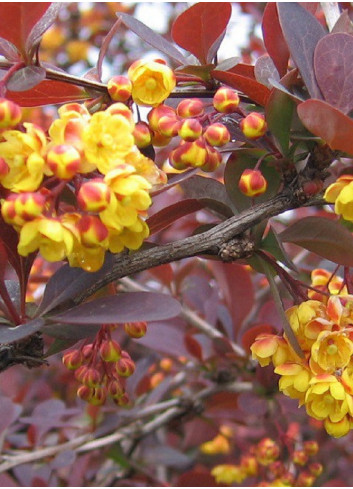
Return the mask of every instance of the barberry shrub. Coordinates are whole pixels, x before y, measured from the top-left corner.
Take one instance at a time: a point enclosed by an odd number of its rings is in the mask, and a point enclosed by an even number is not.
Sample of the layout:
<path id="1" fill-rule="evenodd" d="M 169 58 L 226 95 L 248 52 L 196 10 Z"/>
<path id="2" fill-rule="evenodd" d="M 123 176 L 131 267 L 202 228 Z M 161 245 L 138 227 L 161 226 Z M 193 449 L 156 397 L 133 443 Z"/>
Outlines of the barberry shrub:
<path id="1" fill-rule="evenodd" d="M 350 465 L 353 421 L 353 119 L 353 88 L 349 57 L 353 47 L 352 6 L 333 3 L 197 3 L 185 10 L 183 4 L 164 4 L 170 27 L 160 35 L 138 20 L 140 4 L 104 4 L 15 3 L 0 5 L 0 213 L 0 403 L 2 407 L 0 481 L 4 486 L 234 485 L 281 486 L 352 485 Z M 251 34 L 238 56 L 224 48 L 233 32 L 232 15 L 245 22 L 261 23 L 262 39 Z M 144 4 L 153 11 L 157 4 Z"/>

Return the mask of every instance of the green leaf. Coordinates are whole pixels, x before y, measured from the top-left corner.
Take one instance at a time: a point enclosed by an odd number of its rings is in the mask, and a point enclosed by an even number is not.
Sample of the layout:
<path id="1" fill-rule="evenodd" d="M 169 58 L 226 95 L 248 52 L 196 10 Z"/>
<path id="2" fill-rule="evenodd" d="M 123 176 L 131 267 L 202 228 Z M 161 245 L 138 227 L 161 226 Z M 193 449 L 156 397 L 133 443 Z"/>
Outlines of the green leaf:
<path id="1" fill-rule="evenodd" d="M 265 109 L 266 119 L 268 127 L 275 139 L 283 155 L 287 156 L 289 152 L 290 131 L 294 107 L 295 105 L 292 99 L 287 94 L 275 88 L 271 92 L 268 102 Z"/>
<path id="2" fill-rule="evenodd" d="M 337 264 L 349 267 L 353 267 L 353 236 L 339 221 L 335 221 L 321 217 L 308 217 L 296 222 L 281 233 L 279 237 L 282 242 L 290 242 L 302 247 L 323 257 Z"/>
<path id="3" fill-rule="evenodd" d="M 285 265 L 293 271 L 297 271 L 296 267 L 292 261 L 288 256 L 282 245 L 282 244 L 278 238 L 278 236 L 274 229 L 271 226 L 270 229 L 266 236 L 262 242 L 260 248 L 264 250 L 269 252 L 274 258 Z"/>

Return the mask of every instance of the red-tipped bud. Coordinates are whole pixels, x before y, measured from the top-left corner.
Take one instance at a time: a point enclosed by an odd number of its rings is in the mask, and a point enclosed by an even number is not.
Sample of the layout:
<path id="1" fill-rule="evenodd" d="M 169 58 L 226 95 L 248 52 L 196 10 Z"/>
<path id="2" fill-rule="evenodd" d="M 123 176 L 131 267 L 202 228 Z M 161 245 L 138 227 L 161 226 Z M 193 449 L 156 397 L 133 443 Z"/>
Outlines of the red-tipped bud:
<path id="1" fill-rule="evenodd" d="M 292 460 L 296 465 L 305 466 L 308 460 L 308 456 L 305 452 L 304 450 L 295 450 L 292 455 Z"/>
<path id="2" fill-rule="evenodd" d="M 103 361 L 108 362 L 114 362 L 118 361 L 121 357 L 121 348 L 119 344 L 114 340 L 104 340 L 101 345 L 99 352 L 101 357 Z"/>
<path id="3" fill-rule="evenodd" d="M 113 101 L 120 102 L 126 102 L 131 96 L 132 88 L 132 84 L 130 80 L 124 76 L 113 76 L 108 82 L 107 87 L 109 94 Z"/>
<path id="4" fill-rule="evenodd" d="M 132 375 L 134 373 L 135 369 L 135 364 L 127 352 L 123 351 L 122 353 L 122 357 L 118 360 L 115 367 L 117 372 L 119 376 L 124 377 L 128 377 Z"/>
<path id="5" fill-rule="evenodd" d="M 140 122 L 136 123 L 135 128 L 133 132 L 135 143 L 138 148 L 144 148 L 150 145 L 152 141 L 152 134 L 148 124 L 144 122 Z"/>
<path id="6" fill-rule="evenodd" d="M 173 108 L 166 105 L 160 105 L 149 112 L 147 117 L 149 122 L 150 128 L 154 131 L 159 131 L 158 126 L 159 121 L 162 117 L 167 116 L 175 119 L 176 117 L 176 113 L 174 109 Z"/>
<path id="7" fill-rule="evenodd" d="M 212 146 L 223 146 L 230 141 L 230 134 L 228 130 L 224 124 L 220 123 L 215 123 L 208 126 L 204 134 L 204 137 L 208 143 Z"/>
<path id="8" fill-rule="evenodd" d="M 278 444 L 274 441 L 268 438 L 263 438 L 258 444 L 256 448 L 256 459 L 260 464 L 265 466 L 269 465 L 279 457 L 280 451 Z"/>
<path id="9" fill-rule="evenodd" d="M 312 463 L 310 464 L 309 464 L 308 468 L 310 472 L 313 476 L 318 477 L 322 474 L 323 470 L 323 468 L 322 464 L 318 463 Z"/>
<path id="10" fill-rule="evenodd" d="M 197 140 L 192 142 L 187 142 L 183 143 L 171 152 L 169 159 L 170 165 L 177 169 L 182 169 L 189 166 L 196 167 L 202 167 L 206 163 L 208 155 L 207 146 L 205 141 L 202 137 Z"/>
<path id="11" fill-rule="evenodd" d="M 313 486 L 315 479 L 315 478 L 310 472 L 304 471 L 299 474 L 295 482 L 295 486 L 300 487 L 309 487 Z"/>
<path id="12" fill-rule="evenodd" d="M 213 101 L 213 105 L 218 112 L 225 113 L 231 113 L 235 111 L 239 105 L 240 100 L 238 94 L 235 90 L 229 88 L 223 87 L 218 89 L 214 96 Z"/>
<path id="13" fill-rule="evenodd" d="M 70 180 L 76 175 L 80 168 L 81 162 L 81 158 L 80 154 L 77 149 L 72 146 L 63 144 L 55 146 L 48 152 L 47 157 L 47 164 L 48 168 L 52 171 L 55 176 L 63 180 Z"/>
<path id="14" fill-rule="evenodd" d="M 287 471 L 281 476 L 281 481 L 283 484 L 283 485 L 287 487 L 294 486 L 294 476 L 291 472 Z"/>
<path id="15" fill-rule="evenodd" d="M 62 361 L 66 368 L 70 370 L 75 370 L 79 368 L 82 365 L 84 358 L 82 353 L 81 350 L 73 350 L 63 355 Z"/>
<path id="16" fill-rule="evenodd" d="M 89 403 L 94 393 L 94 389 L 83 385 L 84 386 L 80 386 L 77 391 L 77 396 L 82 400 Z"/>
<path id="17" fill-rule="evenodd" d="M 255 457 L 250 455 L 246 455 L 242 457 L 241 458 L 241 464 L 240 462 L 241 467 L 247 475 L 248 476 L 252 476 L 257 475 L 258 471 L 258 464 Z"/>
<path id="18" fill-rule="evenodd" d="M 202 134 L 202 126 L 198 120 L 196 119 L 191 118 L 185 120 L 181 123 L 179 128 L 178 135 L 185 141 L 193 141 L 199 138 Z"/>
<path id="19" fill-rule="evenodd" d="M 177 114 L 178 116 L 183 118 L 196 117 L 200 116 L 204 114 L 204 106 L 203 102 L 199 99 L 195 98 L 196 99 L 185 99 L 180 102 L 177 107 Z"/>
<path id="20" fill-rule="evenodd" d="M 160 147 L 162 147 L 167 146 L 170 142 L 172 138 L 163 135 L 157 131 L 154 131 L 152 135 L 152 142 L 153 146 Z"/>
<path id="21" fill-rule="evenodd" d="M 91 388 L 96 387 L 101 383 L 102 377 L 102 376 L 98 370 L 92 367 L 88 367 L 88 366 L 83 365 L 77 369 L 75 373 L 75 378 L 81 383 L 86 386 Z"/>
<path id="22" fill-rule="evenodd" d="M 127 394 L 125 393 L 120 397 L 116 399 L 114 399 L 114 401 L 117 405 L 121 407 L 125 407 L 130 404 L 130 400 Z"/>
<path id="23" fill-rule="evenodd" d="M 106 209 L 109 205 L 111 198 L 111 191 L 107 184 L 101 179 L 94 179 L 89 181 L 82 184 L 79 191 L 77 196 L 77 200 L 78 204 L 82 210 L 90 212 L 100 212 Z"/>
<path id="24" fill-rule="evenodd" d="M 315 179 L 310 181 L 304 182 L 303 187 L 303 191 L 307 196 L 311 196 L 315 195 L 322 190 L 323 186 L 323 182 L 319 179 Z"/>
<path id="25" fill-rule="evenodd" d="M 246 138 L 254 140 L 260 138 L 266 134 L 267 128 L 267 124 L 263 115 L 256 112 L 251 112 L 253 113 L 248 114 L 245 118 L 241 120 L 240 124 L 240 128 Z"/>
<path id="26" fill-rule="evenodd" d="M 76 226 L 80 234 L 81 240 L 84 245 L 88 247 L 94 247 L 105 244 L 104 242 L 108 236 L 108 230 L 97 216 L 87 215 L 81 217 Z"/>
<path id="27" fill-rule="evenodd" d="M 319 447 L 318 443 L 314 440 L 306 440 L 308 441 L 304 441 L 303 446 L 305 453 L 309 456 L 315 456 L 318 452 L 319 451 Z"/>
<path id="28" fill-rule="evenodd" d="M 42 214 L 44 210 L 46 201 L 44 193 L 38 192 L 26 192 L 19 194 L 10 194 L 3 202 L 1 208 L 1 212 L 4 219 L 7 223 L 17 226 L 22 226 L 27 221 L 32 220 Z"/>
<path id="29" fill-rule="evenodd" d="M 9 129 L 14 127 L 20 122 L 22 115 L 21 108 L 15 103 L 9 100 L 0 97 L 0 129 L 9 128 Z"/>
<path id="30" fill-rule="evenodd" d="M 161 117 L 158 122 L 158 132 L 164 136 L 168 137 L 169 138 L 175 137 L 178 133 L 179 128 L 180 124 L 179 120 L 175 117 L 166 115 Z"/>
<path id="31" fill-rule="evenodd" d="M 266 191 L 267 187 L 267 181 L 259 170 L 245 169 L 240 178 L 238 186 L 241 192 L 245 195 L 249 197 L 256 197 L 262 194 Z"/>
<path id="32" fill-rule="evenodd" d="M 122 384 L 119 380 L 115 379 L 109 381 L 106 387 L 109 396 L 114 399 L 118 399 L 124 395 L 125 394 L 125 390 Z"/>
<path id="33" fill-rule="evenodd" d="M 140 321 L 142 322 L 126 323 L 124 324 L 125 332 L 131 337 L 137 339 L 142 337 L 146 335 L 147 329 L 147 324 L 148 323 Z"/>
<path id="34" fill-rule="evenodd" d="M 88 402 L 93 405 L 97 406 L 102 405 L 106 402 L 107 392 L 105 386 L 98 386 L 100 387 L 95 387 L 93 390 L 92 396 Z"/>

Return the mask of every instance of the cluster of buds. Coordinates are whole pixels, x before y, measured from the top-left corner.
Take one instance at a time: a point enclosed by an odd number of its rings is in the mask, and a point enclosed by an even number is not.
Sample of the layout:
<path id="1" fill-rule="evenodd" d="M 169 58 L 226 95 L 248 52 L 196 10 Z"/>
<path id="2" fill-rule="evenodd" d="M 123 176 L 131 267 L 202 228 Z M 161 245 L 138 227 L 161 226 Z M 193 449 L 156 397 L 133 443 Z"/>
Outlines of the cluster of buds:
<path id="1" fill-rule="evenodd" d="M 3 99 L 0 103 L 0 184 L 6 197 L 1 202 L 2 218 L 19 233 L 18 251 L 23 257 L 38 250 L 47 261 L 54 262 L 67 259 L 71 266 L 77 266 L 89 271 L 96 271 L 103 265 L 106 250 L 119 254 L 125 247 L 132 250 L 138 249 L 149 233 L 145 219 L 147 210 L 152 203 L 150 193 L 152 186 L 165 182 L 165 176 L 152 161 L 143 155 L 136 146 L 133 134 L 135 128 L 132 113 L 126 105 L 119 102 L 91 115 L 85 106 L 74 103 L 66 104 L 59 109 L 59 117 L 49 127 L 49 139 L 41 128 L 30 123 L 24 123 L 21 130 L 15 128 L 22 110 L 13 102 Z M 70 205 L 66 200 L 70 193 Z"/>
<path id="2" fill-rule="evenodd" d="M 82 384 L 77 391 L 78 397 L 87 402 L 93 405 L 103 405 L 106 401 L 107 397 L 111 398 L 117 405 L 122 406 L 128 405 L 130 401 L 125 389 L 125 380 L 133 374 L 135 370 L 135 365 L 128 352 L 121 349 L 120 344 L 111 338 L 111 333 L 115 326 L 103 324 L 93 343 L 87 343 L 76 349 L 70 351 L 63 355 L 63 364 L 70 370 L 75 371 L 75 379 Z M 131 323 L 125 325 L 125 329 L 131 337 L 136 338 L 141 337 L 146 331 L 146 323 Z M 134 330 L 133 324 L 137 324 Z"/>
<path id="3" fill-rule="evenodd" d="M 308 487 L 313 486 L 316 479 L 322 472 L 323 468 L 321 464 L 311 460 L 318 453 L 318 446 L 317 442 L 310 440 L 301 443 L 300 449 L 295 449 L 291 448 L 287 456 L 286 451 L 281 449 L 280 445 L 272 439 L 268 438 L 263 438 L 256 444 L 251 446 L 247 453 L 242 456 L 238 464 L 224 464 L 215 466 L 211 472 L 215 479 L 217 484 L 223 484 L 230 485 L 235 483 L 241 484 L 248 478 L 257 478 L 257 487 L 275 486 L 279 487 L 296 486 Z"/>
<path id="4" fill-rule="evenodd" d="M 262 367 L 273 363 L 275 373 L 280 374 L 279 388 L 284 394 L 299 401 L 299 405 L 305 405 L 308 415 L 323 422 L 326 432 L 335 437 L 345 436 L 353 426 L 353 296 L 347 294 L 338 278 L 332 277 L 335 289 L 339 293 L 333 294 L 332 288 L 328 297 L 321 294 L 321 288 L 315 299 L 308 300 L 287 310 L 286 315 L 303 353 L 301 357 L 297 355 L 285 335 L 260 334 L 251 347 L 253 358 L 258 360 Z M 321 285 L 325 274 L 321 270 L 314 273 L 314 284 L 320 276 Z M 328 287 L 329 279 L 326 273 L 326 286 Z"/>

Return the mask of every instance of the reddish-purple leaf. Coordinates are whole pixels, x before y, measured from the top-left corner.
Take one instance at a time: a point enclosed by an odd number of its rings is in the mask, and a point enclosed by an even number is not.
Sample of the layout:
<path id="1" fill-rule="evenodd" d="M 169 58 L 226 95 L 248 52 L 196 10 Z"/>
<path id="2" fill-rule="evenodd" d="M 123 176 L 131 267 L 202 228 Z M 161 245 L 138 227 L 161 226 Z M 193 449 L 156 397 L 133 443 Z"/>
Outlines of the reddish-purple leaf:
<path id="1" fill-rule="evenodd" d="M 281 3 L 277 3 L 278 14 L 283 33 L 287 43 L 292 58 L 299 70 L 310 95 L 313 98 L 323 98 L 315 78 L 313 67 L 314 63 L 314 50 L 319 40 L 327 34 L 324 28 L 311 13 L 296 2 L 285 2 Z"/>
<path id="2" fill-rule="evenodd" d="M 333 149 L 340 150 L 348 153 L 353 154 L 353 120 L 338 110 L 322 100 L 308 100 L 298 105 L 297 109 L 299 117 L 305 127 L 315 135 L 320 137 L 325 140 L 328 145 Z"/>
<path id="3" fill-rule="evenodd" d="M 353 246 L 353 236 L 344 226 L 337 221 L 335 221 L 321 217 L 315 217 L 311 216 L 298 221 L 280 233 L 279 238 L 284 242 L 291 242 L 338 264 L 349 267 L 353 267 L 353 256 L 352 252 Z"/>
<path id="4" fill-rule="evenodd" d="M 153 234 L 162 230 L 169 226 L 177 220 L 185 216 L 202 209 L 205 205 L 195 199 L 186 199 L 170 206 L 164 208 L 160 211 L 150 217 L 147 221 L 150 230 L 150 234 Z"/>
<path id="5" fill-rule="evenodd" d="M 274 64 L 272 58 L 268 55 L 263 55 L 256 60 L 255 67 L 255 76 L 257 81 L 262 84 L 270 88 L 272 87 L 271 80 L 279 81 L 280 77 L 275 65 Z"/>
<path id="6" fill-rule="evenodd" d="M 210 63 L 209 54 L 214 55 L 215 47 L 217 47 L 217 43 L 221 38 L 228 24 L 231 14 L 231 4 L 227 2 L 201 2 L 194 5 L 181 14 L 175 21 L 172 28 L 172 38 L 177 44 L 193 54 L 203 64 Z"/>
<path id="7" fill-rule="evenodd" d="M 179 476 L 176 486 L 181 487 L 214 487 L 218 486 L 215 481 L 214 477 L 209 473 L 211 472 L 206 470 L 202 471 L 201 469 L 195 469 L 188 471 Z"/>
<path id="8" fill-rule="evenodd" d="M 321 39 L 318 43 L 315 50 L 314 59 L 315 75 L 319 86 L 325 100 L 327 102 L 343 112 L 348 114 L 353 108 L 353 36 L 345 33 L 337 33 L 335 34 L 330 34 Z"/>
<path id="9" fill-rule="evenodd" d="M 220 81 L 231 87 L 241 91 L 256 103 L 262 106 L 266 105 L 270 92 L 270 90 L 264 85 L 251 78 L 235 73 L 228 71 L 224 71 L 214 70 L 210 73 L 215 79 Z"/>
<path id="10" fill-rule="evenodd" d="M 12 61 L 19 61 L 20 57 L 19 53 L 16 47 L 10 42 L 3 38 L 0 38 L 0 55 L 3 55 L 7 60 Z"/>
<path id="11" fill-rule="evenodd" d="M 62 6 L 62 2 L 53 2 L 42 16 L 34 26 L 30 32 L 25 45 L 26 51 L 29 52 L 37 45 L 40 40 L 42 36 L 49 28 L 54 22 Z"/>
<path id="12" fill-rule="evenodd" d="M 14 327 L 10 327 L 4 324 L 0 324 L 0 343 L 9 343 L 17 341 L 30 335 L 40 330 L 44 323 L 44 319 L 38 318 L 23 324 Z"/>
<path id="13" fill-rule="evenodd" d="M 154 352 L 160 353 L 163 355 L 172 355 L 173 357 L 184 356 L 190 356 L 185 346 L 183 341 L 185 324 L 180 318 L 176 318 L 167 322 L 159 321 L 149 323 L 147 327 L 147 334 L 138 340 L 139 345 L 149 348 Z"/>
<path id="14" fill-rule="evenodd" d="M 57 323 L 53 324 L 47 324 L 41 328 L 42 332 L 47 335 L 60 340 L 73 340 L 77 341 L 84 338 L 94 337 L 100 329 L 100 325 L 94 324 L 76 325 L 78 324 L 64 324 Z M 50 348 L 48 355 L 52 355 L 53 353 Z"/>
<path id="15" fill-rule="evenodd" d="M 44 80 L 46 76 L 46 72 L 45 68 L 39 66 L 29 65 L 16 71 L 10 78 L 6 85 L 7 90 L 10 90 L 16 92 L 22 92 L 30 90 Z"/>
<path id="16" fill-rule="evenodd" d="M 184 344 L 187 350 L 190 354 L 191 355 L 196 358 L 201 362 L 203 361 L 203 355 L 202 348 L 199 342 L 191 335 L 187 333 L 184 337 Z"/>
<path id="17" fill-rule="evenodd" d="M 238 406 L 242 411 L 248 415 L 263 416 L 268 412 L 269 408 L 269 403 L 267 398 L 259 395 L 253 392 L 244 392 L 239 394 L 237 401 Z"/>
<path id="18" fill-rule="evenodd" d="M 0 421 L 0 432 L 1 434 L 16 420 L 20 414 L 22 410 L 22 405 L 13 403 L 9 398 L 2 396 L 0 398 L 0 410 L 1 414 Z"/>
<path id="19" fill-rule="evenodd" d="M 49 321 L 73 324 L 100 324 L 104 323 L 109 324 L 144 321 L 152 321 L 161 320 L 177 316 L 181 312 L 181 307 L 178 301 L 171 297 L 165 294 L 146 292 L 130 292 L 106 297 L 91 301 L 68 310 L 63 313 L 53 316 L 48 317 Z"/>
<path id="20" fill-rule="evenodd" d="M 62 82 L 47 80 L 42 80 L 35 88 L 21 92 L 15 92 L 8 90 L 6 94 L 6 97 L 23 107 L 33 107 L 51 104 L 61 104 L 69 102 L 85 100 L 89 97 L 83 89 L 77 86 Z"/>
<path id="21" fill-rule="evenodd" d="M 344 10 L 340 16 L 332 29 L 331 34 L 340 32 L 344 32 L 352 35 L 353 33 L 353 24 L 349 16 L 348 11 L 349 10 Z"/>
<path id="22" fill-rule="evenodd" d="M 281 77 L 285 75 L 287 69 L 289 57 L 289 52 L 287 44 L 283 36 L 282 30 L 279 21 L 276 3 L 272 2 L 268 2 L 265 8 L 262 21 L 262 28 L 264 43 L 268 53 L 272 59 Z"/>
<path id="23" fill-rule="evenodd" d="M 125 13 L 118 12 L 117 14 L 124 24 L 142 39 L 155 48 L 160 51 L 167 55 L 171 58 L 178 62 L 178 64 L 187 64 L 187 60 L 181 52 L 171 43 L 159 34 L 155 32 L 147 26 L 138 20 L 131 16 Z"/>

